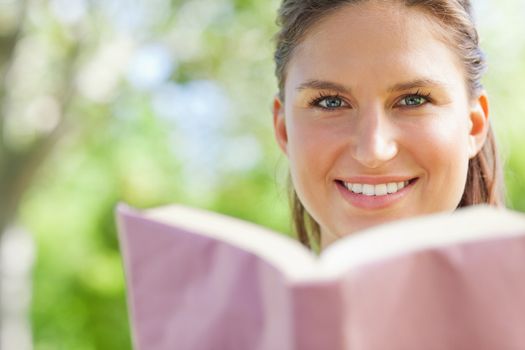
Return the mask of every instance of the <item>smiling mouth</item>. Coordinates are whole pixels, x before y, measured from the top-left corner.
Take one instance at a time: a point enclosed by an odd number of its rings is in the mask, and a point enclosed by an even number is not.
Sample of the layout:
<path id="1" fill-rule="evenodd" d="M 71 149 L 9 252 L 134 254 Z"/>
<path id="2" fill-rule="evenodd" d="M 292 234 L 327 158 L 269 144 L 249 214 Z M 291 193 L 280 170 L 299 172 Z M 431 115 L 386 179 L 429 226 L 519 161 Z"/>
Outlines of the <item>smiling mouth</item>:
<path id="1" fill-rule="evenodd" d="M 398 182 L 392 182 L 376 184 L 351 183 L 340 180 L 336 180 L 336 182 L 345 187 L 349 191 L 353 193 L 358 195 L 362 195 L 372 197 L 388 196 L 397 193 L 407 187 L 415 183 L 419 178 L 414 178 L 409 180 Z"/>

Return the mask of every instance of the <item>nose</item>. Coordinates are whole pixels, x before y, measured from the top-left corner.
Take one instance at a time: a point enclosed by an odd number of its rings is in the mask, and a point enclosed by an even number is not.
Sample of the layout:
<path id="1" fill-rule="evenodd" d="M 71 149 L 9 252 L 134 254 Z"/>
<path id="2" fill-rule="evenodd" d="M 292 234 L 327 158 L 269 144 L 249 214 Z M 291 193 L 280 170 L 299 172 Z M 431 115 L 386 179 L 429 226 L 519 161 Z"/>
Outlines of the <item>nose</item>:
<path id="1" fill-rule="evenodd" d="M 375 107 L 364 110 L 355 117 L 358 118 L 355 138 L 353 148 L 353 157 L 364 166 L 370 168 L 378 168 L 394 158 L 398 153 L 398 146 L 395 135 L 395 127 L 392 122 L 380 107 Z"/>

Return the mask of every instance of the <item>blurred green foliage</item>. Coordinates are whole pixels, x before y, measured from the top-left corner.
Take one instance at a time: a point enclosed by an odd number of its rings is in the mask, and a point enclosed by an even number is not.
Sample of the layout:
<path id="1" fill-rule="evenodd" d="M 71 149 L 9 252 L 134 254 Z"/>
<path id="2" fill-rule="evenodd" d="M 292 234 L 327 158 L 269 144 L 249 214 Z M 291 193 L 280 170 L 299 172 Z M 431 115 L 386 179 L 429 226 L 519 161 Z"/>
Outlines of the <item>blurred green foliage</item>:
<path id="1" fill-rule="evenodd" d="M 206 208 L 249 220 L 285 233 L 290 233 L 285 185 L 286 165 L 273 141 L 270 107 L 276 88 L 272 58 L 275 16 L 279 1 L 240 0 L 68 1 L 28 1 L 20 35 L 13 44 L 0 39 L 0 60 L 11 44 L 16 46 L 4 103 L 6 144 L 12 149 L 33 151 L 40 148 L 39 139 L 52 139 L 55 147 L 40 160 L 42 167 L 30 168 L 32 181 L 27 183 L 19 208 L 19 222 L 33 234 L 39 250 L 34 273 L 34 294 L 31 314 L 35 349 L 130 349 L 131 344 L 125 298 L 124 279 L 116 235 L 113 209 L 119 200 L 141 208 L 176 202 Z M 492 116 L 507 163 L 506 171 L 510 207 L 525 211 L 525 142 L 522 135 L 525 130 L 525 102 L 517 94 L 525 85 L 525 31 L 515 8 L 525 9 L 514 0 L 512 6 L 497 8 L 486 1 L 480 3 L 480 25 L 491 68 L 486 79 L 486 86 L 492 98 Z M 16 1 L 0 6 L 0 38 L 7 38 L 16 26 Z M 506 41 L 501 39 L 511 22 L 518 32 Z M 503 22 L 482 20 L 499 12 Z"/>

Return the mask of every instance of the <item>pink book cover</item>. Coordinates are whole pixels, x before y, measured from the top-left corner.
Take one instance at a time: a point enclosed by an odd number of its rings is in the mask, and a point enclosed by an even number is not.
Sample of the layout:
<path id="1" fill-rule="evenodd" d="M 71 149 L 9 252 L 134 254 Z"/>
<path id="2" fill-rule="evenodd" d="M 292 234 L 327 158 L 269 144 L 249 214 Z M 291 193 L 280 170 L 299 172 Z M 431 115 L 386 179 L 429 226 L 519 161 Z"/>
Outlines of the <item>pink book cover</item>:
<path id="1" fill-rule="evenodd" d="M 138 350 L 207 349 L 213 350 L 284 349 L 413 350 L 428 349 L 525 350 L 525 216 L 508 210 L 479 207 L 392 223 L 345 237 L 316 256 L 292 239 L 242 221 L 217 214 L 180 206 L 170 206 L 140 211 L 122 204 L 117 209 L 119 236 L 125 271 L 134 348 Z"/>

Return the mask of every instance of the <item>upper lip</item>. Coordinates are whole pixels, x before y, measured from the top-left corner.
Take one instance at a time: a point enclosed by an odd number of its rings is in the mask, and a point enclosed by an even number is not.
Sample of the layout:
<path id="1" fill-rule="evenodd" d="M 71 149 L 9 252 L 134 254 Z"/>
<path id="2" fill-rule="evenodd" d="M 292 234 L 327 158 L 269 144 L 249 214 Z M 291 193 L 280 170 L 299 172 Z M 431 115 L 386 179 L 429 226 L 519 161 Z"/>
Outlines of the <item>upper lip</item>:
<path id="1" fill-rule="evenodd" d="M 395 183 L 413 180 L 418 177 L 412 176 L 351 176 L 353 177 L 338 178 L 335 180 L 341 181 L 347 183 L 369 184 L 373 185 L 380 184 Z"/>

